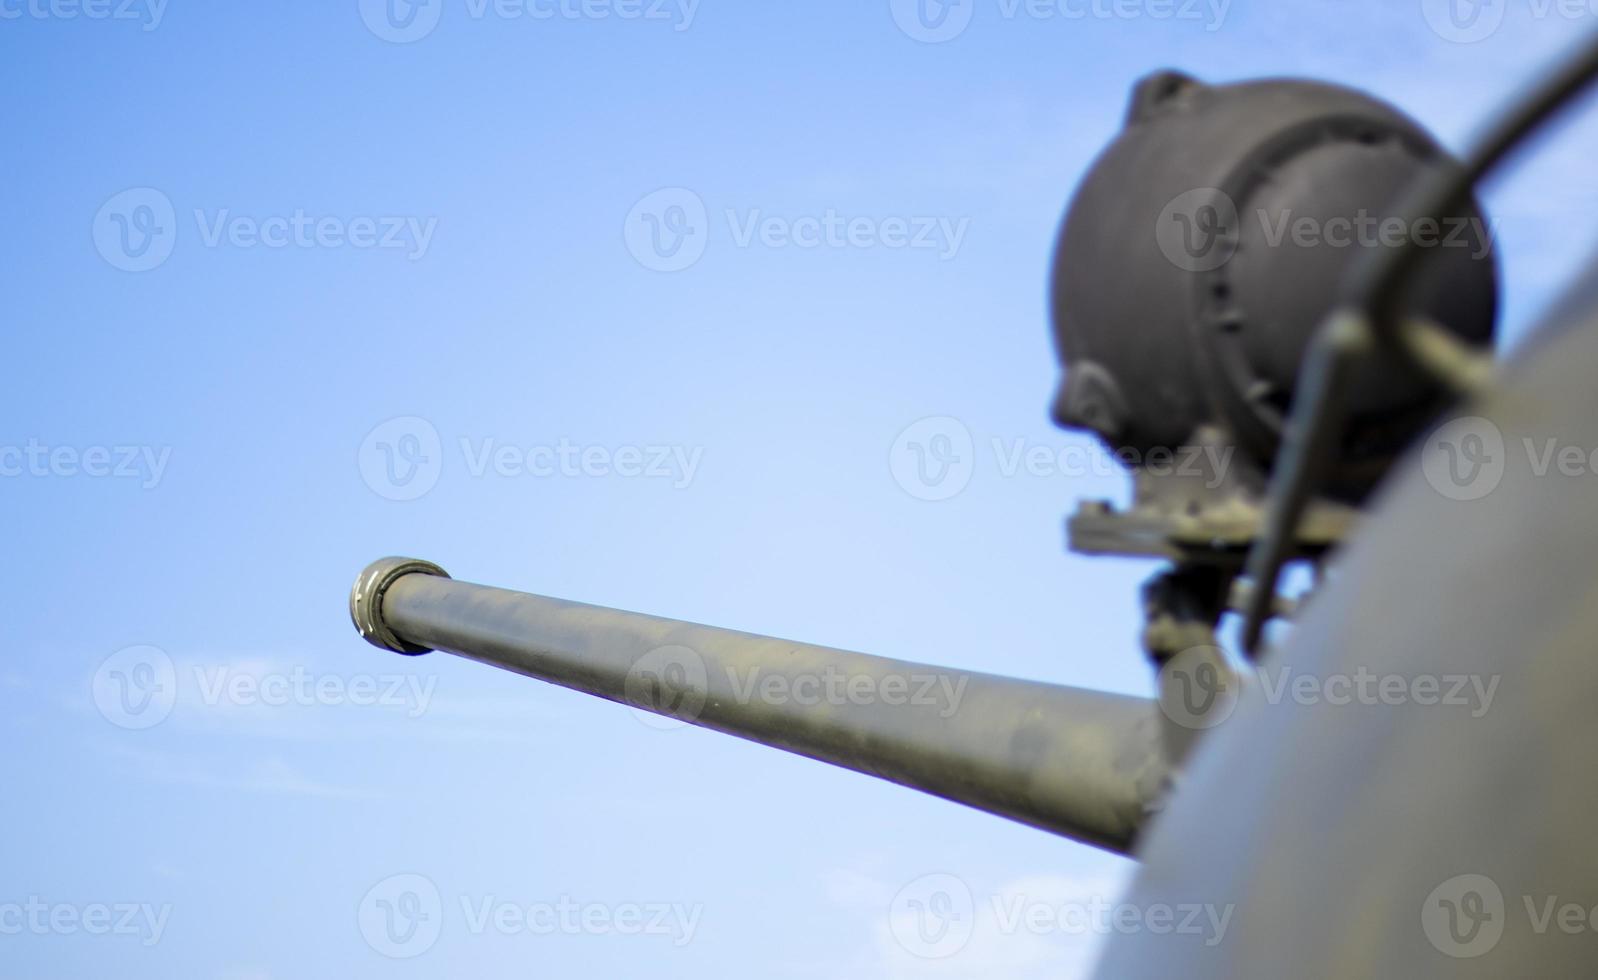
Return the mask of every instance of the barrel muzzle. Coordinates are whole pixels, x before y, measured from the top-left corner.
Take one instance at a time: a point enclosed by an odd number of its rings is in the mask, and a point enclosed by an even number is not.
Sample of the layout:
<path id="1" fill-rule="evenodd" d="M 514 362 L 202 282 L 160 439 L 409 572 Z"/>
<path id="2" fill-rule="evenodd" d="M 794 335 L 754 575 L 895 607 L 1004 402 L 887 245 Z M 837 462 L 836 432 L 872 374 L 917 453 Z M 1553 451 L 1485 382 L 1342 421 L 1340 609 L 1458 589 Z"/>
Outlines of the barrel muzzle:
<path id="1" fill-rule="evenodd" d="M 373 562 L 358 576 L 351 590 L 349 605 L 351 618 L 360 635 L 376 646 L 390 651 L 413 656 L 431 652 L 433 648 L 410 643 L 402 639 L 387 626 L 383 618 L 383 600 L 388 588 L 400 577 L 411 574 L 424 574 L 449 579 L 448 574 L 436 564 L 422 560 L 399 557 L 388 557 Z"/>

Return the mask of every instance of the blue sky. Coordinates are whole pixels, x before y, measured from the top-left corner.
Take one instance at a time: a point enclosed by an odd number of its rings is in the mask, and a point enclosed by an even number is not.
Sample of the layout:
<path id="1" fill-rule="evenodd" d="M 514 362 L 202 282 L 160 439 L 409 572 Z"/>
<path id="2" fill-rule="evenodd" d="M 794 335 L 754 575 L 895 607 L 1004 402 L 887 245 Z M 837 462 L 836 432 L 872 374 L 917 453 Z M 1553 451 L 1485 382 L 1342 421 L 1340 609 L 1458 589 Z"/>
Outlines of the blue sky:
<path id="1" fill-rule="evenodd" d="M 622 708 L 449 657 L 388 657 L 357 639 L 344 610 L 353 575 L 381 554 L 425 556 L 464 579 L 910 659 L 1144 695 L 1150 683 L 1137 648 L 1137 587 L 1152 566 L 1064 554 L 1060 521 L 1080 499 L 1125 496 L 1116 473 L 1013 472 L 1003 461 L 1017 447 L 1086 450 L 1045 417 L 1055 375 L 1043 304 L 1049 249 L 1062 206 L 1093 153 L 1115 133 L 1133 79 L 1168 65 L 1213 81 L 1292 73 L 1366 86 L 1417 116 L 1452 146 L 1593 17 L 1516 1 L 1472 41 L 1433 2 L 1025 3 L 967 0 L 918 20 L 906 4 L 442 0 L 393 12 L 356 0 L 292 4 L 0 0 L 4 308 L 9 375 L 3 391 L 7 654 L 0 662 L 0 720 L 15 747 L 0 763 L 8 827 L 0 844 L 0 974 L 19 977 L 268 978 L 611 976 L 887 976 L 1081 976 L 1102 935 L 1014 926 L 1005 910 L 1115 900 L 1129 862 L 882 783 L 707 732 L 650 728 Z M 1592 113 L 1562 128 L 1487 196 L 1507 278 L 1505 332 L 1517 338 L 1593 247 Z M 948 499 L 929 500 L 891 459 L 907 426 L 929 417 L 953 419 L 974 441 L 969 483 Z M 969 932 L 953 955 L 927 957 L 902 937 L 903 909 L 931 875 L 952 875 L 973 897 Z M 426 925 L 397 950 L 380 924 L 419 894 Z M 125 695 L 153 679 L 165 694 L 150 703 Z"/>

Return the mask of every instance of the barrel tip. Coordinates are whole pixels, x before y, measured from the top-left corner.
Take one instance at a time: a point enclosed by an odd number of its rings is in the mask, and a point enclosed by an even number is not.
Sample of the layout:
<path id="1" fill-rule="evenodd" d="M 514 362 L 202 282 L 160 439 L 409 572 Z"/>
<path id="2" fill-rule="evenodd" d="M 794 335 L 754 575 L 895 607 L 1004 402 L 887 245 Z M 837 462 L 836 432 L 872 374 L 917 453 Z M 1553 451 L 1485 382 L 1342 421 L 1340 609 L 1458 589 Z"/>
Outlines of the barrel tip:
<path id="1" fill-rule="evenodd" d="M 408 643 L 395 634 L 384 622 L 382 616 L 382 602 L 384 594 L 391 584 L 403 575 L 424 574 L 448 578 L 448 574 L 438 565 L 423 560 L 399 557 L 387 557 L 371 563 L 360 573 L 351 591 L 349 605 L 351 619 L 362 637 L 380 648 L 408 655 L 417 655 L 430 652 L 430 648 Z"/>

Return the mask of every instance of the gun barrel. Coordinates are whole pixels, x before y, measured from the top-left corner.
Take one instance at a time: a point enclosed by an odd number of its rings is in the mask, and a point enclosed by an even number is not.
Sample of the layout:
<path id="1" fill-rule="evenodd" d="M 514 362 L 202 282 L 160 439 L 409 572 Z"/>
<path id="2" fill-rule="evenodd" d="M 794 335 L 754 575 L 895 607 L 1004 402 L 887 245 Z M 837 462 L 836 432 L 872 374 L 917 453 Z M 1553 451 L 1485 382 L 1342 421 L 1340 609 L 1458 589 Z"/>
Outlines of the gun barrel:
<path id="1" fill-rule="evenodd" d="M 362 635 L 379 647 L 412 655 L 438 649 L 610 700 L 878 777 L 1113 851 L 1126 853 L 1165 787 L 1169 770 L 1160 746 L 1158 711 L 1149 700 L 900 661 L 456 581 L 430 562 L 390 557 L 365 569 L 351 593 L 351 615 Z"/>

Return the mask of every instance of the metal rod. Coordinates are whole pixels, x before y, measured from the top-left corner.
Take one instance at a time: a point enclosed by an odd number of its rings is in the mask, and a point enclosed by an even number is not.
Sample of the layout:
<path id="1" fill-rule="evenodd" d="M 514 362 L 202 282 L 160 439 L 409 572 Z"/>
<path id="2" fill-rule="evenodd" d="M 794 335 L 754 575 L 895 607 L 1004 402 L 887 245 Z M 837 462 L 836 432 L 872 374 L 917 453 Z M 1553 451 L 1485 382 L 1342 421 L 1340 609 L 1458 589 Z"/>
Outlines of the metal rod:
<path id="1" fill-rule="evenodd" d="M 1357 312 L 1337 310 L 1319 330 L 1301 373 L 1301 392 L 1284 434 L 1284 442 L 1267 501 L 1262 533 L 1249 553 L 1245 573 L 1253 588 L 1244 611 L 1242 646 L 1250 660 L 1260 660 L 1265 625 L 1272 613 L 1281 569 L 1296 549 L 1299 525 L 1313 489 L 1317 486 L 1342 434 L 1346 396 L 1357 366 L 1371 355 L 1374 340 L 1368 321 Z"/>
<path id="2" fill-rule="evenodd" d="M 1569 56 L 1495 114 L 1458 165 L 1440 168 L 1408 192 L 1398 212 L 1406 217 L 1405 226 L 1413 229 L 1422 218 L 1442 218 L 1468 201 L 1473 189 L 1494 172 L 1528 137 L 1571 106 L 1598 78 L 1598 32 L 1591 32 Z M 1384 341 L 1399 334 L 1402 323 L 1401 299 L 1417 268 L 1429 252 L 1412 235 L 1395 248 L 1377 251 L 1353 278 L 1349 303 L 1369 313 L 1374 331 Z M 1399 352 L 1413 353 L 1414 339 L 1400 337 Z M 1460 376 L 1467 384 L 1471 375 L 1455 376 L 1443 372 L 1437 377 L 1446 382 Z"/>
<path id="3" fill-rule="evenodd" d="M 455 581 L 429 562 L 390 558 L 375 563 L 362 573 L 351 595 L 351 615 L 362 635 L 379 647 L 413 655 L 438 649 L 607 699 L 875 776 L 1103 848 L 1126 854 L 1165 789 L 1170 770 L 1162 750 L 1158 709 L 1149 700 L 917 664 Z"/>

